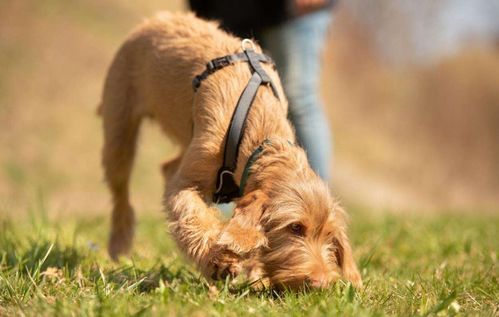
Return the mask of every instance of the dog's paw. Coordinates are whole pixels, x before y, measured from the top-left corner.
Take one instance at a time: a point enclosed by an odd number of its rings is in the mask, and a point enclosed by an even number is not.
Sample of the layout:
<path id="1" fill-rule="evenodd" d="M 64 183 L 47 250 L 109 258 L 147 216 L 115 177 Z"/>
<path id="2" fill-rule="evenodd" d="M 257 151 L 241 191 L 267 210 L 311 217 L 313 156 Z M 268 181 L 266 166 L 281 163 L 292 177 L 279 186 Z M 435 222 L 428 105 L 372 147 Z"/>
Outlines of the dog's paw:
<path id="1" fill-rule="evenodd" d="M 128 205 L 123 207 L 124 206 L 116 205 L 114 213 L 118 214 L 121 216 L 118 221 L 113 219 L 111 233 L 108 244 L 108 252 L 111 257 L 114 261 L 118 261 L 119 256 L 127 254 L 130 250 L 132 246 L 134 235 L 134 228 L 135 222 L 134 215 L 132 207 Z"/>
<path id="2" fill-rule="evenodd" d="M 209 266 L 211 271 L 209 275 L 214 280 L 222 280 L 228 277 L 235 278 L 240 274 L 243 269 L 240 256 L 233 252 L 225 248 L 221 248 L 216 251 L 214 255 L 210 260 Z"/>

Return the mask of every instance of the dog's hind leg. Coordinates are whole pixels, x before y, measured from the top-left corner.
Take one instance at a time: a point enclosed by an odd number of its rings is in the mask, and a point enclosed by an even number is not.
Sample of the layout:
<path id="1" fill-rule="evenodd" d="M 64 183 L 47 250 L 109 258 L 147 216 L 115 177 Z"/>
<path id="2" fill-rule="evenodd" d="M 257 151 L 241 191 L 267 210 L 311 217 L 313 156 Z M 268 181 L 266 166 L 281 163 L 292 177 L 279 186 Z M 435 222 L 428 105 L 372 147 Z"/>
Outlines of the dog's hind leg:
<path id="1" fill-rule="evenodd" d="M 105 171 L 105 177 L 113 198 L 113 206 L 111 224 L 111 233 L 107 251 L 113 259 L 117 260 L 118 256 L 129 251 L 133 241 L 135 218 L 133 209 L 129 201 L 129 181 L 135 153 L 136 144 L 141 118 L 136 108 L 136 102 L 133 89 L 129 82 L 130 77 L 123 74 L 126 70 L 119 55 L 110 69 L 104 92 L 100 113 L 103 117 L 104 137 L 104 144 L 102 156 L 102 160 Z"/>
<path id="2" fill-rule="evenodd" d="M 135 220 L 134 211 L 129 201 L 129 181 L 133 160 L 135 141 L 138 130 L 138 123 L 134 122 L 125 132 L 126 136 L 122 136 L 120 141 L 118 138 L 105 143 L 104 152 L 104 163 L 106 178 L 109 187 L 112 194 L 113 202 L 113 206 L 111 222 L 111 233 L 108 247 L 108 251 L 111 257 L 116 261 L 120 254 L 127 253 L 131 247 L 133 240 Z"/>

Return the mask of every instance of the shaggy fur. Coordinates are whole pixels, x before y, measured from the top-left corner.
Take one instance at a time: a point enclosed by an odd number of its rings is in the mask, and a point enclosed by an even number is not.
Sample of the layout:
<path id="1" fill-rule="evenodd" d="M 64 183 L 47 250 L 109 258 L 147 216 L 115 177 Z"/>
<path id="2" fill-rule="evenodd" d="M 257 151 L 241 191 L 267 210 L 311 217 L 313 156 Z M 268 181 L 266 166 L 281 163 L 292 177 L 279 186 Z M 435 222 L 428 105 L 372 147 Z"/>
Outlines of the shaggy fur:
<path id="1" fill-rule="evenodd" d="M 191 84 L 193 77 L 203 71 L 208 60 L 226 55 L 241 52 L 241 40 L 220 30 L 217 24 L 201 20 L 190 14 L 162 13 L 146 21 L 133 31 L 116 55 L 107 77 L 100 112 L 103 118 L 104 134 L 103 162 L 106 178 L 113 197 L 112 228 L 108 251 L 113 259 L 129 250 L 133 240 L 134 213 L 129 200 L 128 185 L 140 123 L 143 118 L 153 118 L 169 136 L 181 145 L 182 151 L 179 157 L 163 165 L 163 171 L 167 179 L 164 200 L 172 234 L 181 249 L 196 263 L 205 276 L 217 279 L 229 275 L 236 276 L 244 268 L 252 279 L 266 277 L 274 285 L 298 288 L 305 284 L 315 287 L 326 287 L 341 276 L 356 285 L 361 285 L 361 279 L 353 259 L 346 233 L 345 214 L 331 197 L 327 187 L 311 169 L 303 150 L 288 141 L 295 142 L 294 133 L 287 119 L 287 105 L 277 73 L 270 65 L 262 65 L 277 86 L 281 101 L 276 98 L 269 87 L 260 87 L 248 119 L 245 134 L 241 145 L 235 179 L 239 183 L 245 163 L 252 152 L 265 139 L 271 140 L 252 168 L 243 197 L 237 201 L 233 217 L 224 223 L 218 209 L 211 205 L 217 171 L 221 165 L 226 132 L 235 106 L 251 74 L 247 63 L 237 63 L 212 74 L 202 84 L 197 93 L 193 92 Z"/>

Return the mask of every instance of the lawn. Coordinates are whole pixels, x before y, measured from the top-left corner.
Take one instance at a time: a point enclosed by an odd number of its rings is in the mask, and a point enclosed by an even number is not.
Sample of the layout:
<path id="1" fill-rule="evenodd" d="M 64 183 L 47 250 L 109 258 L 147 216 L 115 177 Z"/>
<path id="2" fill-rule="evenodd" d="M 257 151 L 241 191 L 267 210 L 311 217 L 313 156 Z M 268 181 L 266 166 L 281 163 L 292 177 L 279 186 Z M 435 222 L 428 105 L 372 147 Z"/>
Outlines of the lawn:
<path id="1" fill-rule="evenodd" d="M 346 284 L 339 283 L 327 290 L 303 293 L 283 292 L 279 293 L 271 290 L 254 291 L 246 285 L 230 285 L 228 281 L 211 285 L 181 256 L 168 236 L 162 215 L 140 215 L 133 255 L 118 264 L 111 262 L 106 255 L 105 248 L 108 226 L 107 218 L 99 216 L 85 218 L 80 215 L 68 220 L 49 220 L 42 208 L 36 208 L 27 219 L 20 220 L 11 215 L 0 218 L 0 315 L 53 316 L 57 315 L 94 316 L 154 315 L 235 316 L 257 315 L 268 316 L 355 316 L 466 315 L 497 316 L 499 312 L 499 293 L 497 263 L 499 218 L 495 216 L 447 215 L 374 215 L 362 210 L 353 210 L 351 220 L 351 233 L 356 256 L 364 278 L 364 287 L 358 291 Z"/>
<path id="2" fill-rule="evenodd" d="M 499 62 L 495 49 L 483 55 L 465 54 L 425 70 L 389 69 L 371 62 L 363 36 L 350 36 L 348 18 L 342 28 L 341 15 L 333 30 L 336 37 L 326 55 L 324 93 L 335 133 L 335 187 L 348 203 L 362 203 L 369 206 L 404 206 L 424 211 L 428 206 L 489 206 L 488 202 L 495 202 L 494 207 L 467 211 L 429 214 L 372 212 L 369 208 L 351 208 L 351 236 L 356 258 L 364 279 L 364 287 L 358 291 L 341 282 L 330 289 L 299 294 L 267 290 L 256 292 L 247 286 L 222 283 L 211 285 L 181 256 L 168 236 L 162 213 L 146 211 L 158 209 L 164 181 L 158 171 L 160 162 L 173 158 L 178 149 L 163 138 L 154 126 L 145 125 L 132 183 L 133 201 L 140 213 L 133 255 L 117 264 L 110 261 L 105 250 L 108 231 L 108 192 L 102 179 L 100 152 L 102 147 L 101 122 L 95 112 L 101 96 L 103 81 L 113 55 L 131 28 L 158 9 L 180 10 L 186 6 L 183 0 L 124 1 L 120 0 L 48 1 L 0 1 L 0 204 L 0 315 L 41 316 L 69 315 L 78 316 L 168 315 L 221 316 L 299 316 L 470 315 L 499 316 L 497 255 L 499 251 L 497 200 L 497 125 Z"/>

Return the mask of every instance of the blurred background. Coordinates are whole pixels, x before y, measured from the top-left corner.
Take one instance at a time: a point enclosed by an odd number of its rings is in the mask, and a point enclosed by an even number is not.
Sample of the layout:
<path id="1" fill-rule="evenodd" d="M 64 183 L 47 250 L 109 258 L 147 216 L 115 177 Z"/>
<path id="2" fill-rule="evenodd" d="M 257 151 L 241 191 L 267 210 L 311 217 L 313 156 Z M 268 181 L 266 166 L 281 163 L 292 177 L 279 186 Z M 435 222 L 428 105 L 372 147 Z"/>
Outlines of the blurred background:
<path id="1" fill-rule="evenodd" d="M 478 212 L 499 213 L 499 4 L 494 0 L 386 0 L 380 1 L 344 0 L 336 7 L 324 57 L 322 88 L 335 137 L 334 192 L 347 204 L 378 210 L 409 212 Z M 103 182 L 100 155 L 102 141 L 100 121 L 96 114 L 105 75 L 114 53 L 132 28 L 144 18 L 159 10 L 183 11 L 188 7 L 184 1 L 80 0 L 1 0 L 0 9 L 0 213 L 22 214 L 42 205 L 53 216 L 77 213 L 109 213 L 110 198 Z M 133 176 L 132 197 L 138 210 L 157 212 L 161 207 L 162 182 L 158 165 L 175 154 L 175 145 L 168 142 L 151 123 L 142 130 L 140 149 Z"/>

